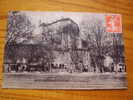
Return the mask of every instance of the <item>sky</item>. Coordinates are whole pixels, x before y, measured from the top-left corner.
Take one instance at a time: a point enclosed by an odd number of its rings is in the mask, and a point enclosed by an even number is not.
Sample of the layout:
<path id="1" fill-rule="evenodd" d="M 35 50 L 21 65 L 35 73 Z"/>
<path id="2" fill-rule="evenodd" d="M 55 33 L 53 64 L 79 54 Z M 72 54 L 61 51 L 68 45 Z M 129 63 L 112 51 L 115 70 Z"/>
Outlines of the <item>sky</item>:
<path id="1" fill-rule="evenodd" d="M 62 18 L 70 18 L 79 25 L 80 25 L 81 21 L 85 19 L 87 19 L 89 25 L 89 22 L 94 21 L 95 18 L 102 19 L 103 21 L 104 17 L 104 14 L 100 14 L 99 12 L 99 14 L 95 13 L 83 13 L 77 12 L 79 13 L 75 12 L 40 12 L 24 11 L 20 11 L 23 13 L 27 16 L 28 16 L 31 21 L 34 26 L 35 24 L 35 29 L 33 33 L 34 34 L 36 35 L 41 33 L 41 29 L 39 27 L 39 23 L 44 23 L 42 22 L 46 23 L 50 23 L 54 21 L 58 20 Z"/>

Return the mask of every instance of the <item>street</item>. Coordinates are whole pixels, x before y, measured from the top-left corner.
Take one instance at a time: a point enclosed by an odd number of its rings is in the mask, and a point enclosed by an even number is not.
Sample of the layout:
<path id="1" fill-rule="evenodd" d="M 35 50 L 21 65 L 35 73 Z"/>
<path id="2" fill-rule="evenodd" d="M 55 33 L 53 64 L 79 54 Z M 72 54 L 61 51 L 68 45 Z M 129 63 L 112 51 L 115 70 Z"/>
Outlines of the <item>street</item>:
<path id="1" fill-rule="evenodd" d="M 4 74 L 4 78 L 3 87 L 6 88 L 16 88 L 37 89 L 76 89 L 104 89 L 115 89 L 119 88 L 126 89 L 127 83 L 125 75 L 127 73 L 79 73 L 71 73 L 73 74 L 67 73 L 6 73 Z"/>

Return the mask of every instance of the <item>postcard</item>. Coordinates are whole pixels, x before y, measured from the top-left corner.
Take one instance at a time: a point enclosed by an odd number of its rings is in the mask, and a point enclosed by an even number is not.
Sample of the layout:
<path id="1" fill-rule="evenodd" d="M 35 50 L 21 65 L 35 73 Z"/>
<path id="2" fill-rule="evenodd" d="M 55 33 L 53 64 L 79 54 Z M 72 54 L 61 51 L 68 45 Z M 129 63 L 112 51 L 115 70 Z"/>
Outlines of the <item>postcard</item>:
<path id="1" fill-rule="evenodd" d="M 98 13 L 76 12 L 43 12 L 21 11 L 10 11 L 8 15 L 7 33 L 6 40 L 4 56 L 3 73 L 3 88 L 28 89 L 127 89 L 126 70 L 125 58 L 124 53 L 124 45 L 122 27 L 122 18 L 120 14 L 104 13 Z"/>

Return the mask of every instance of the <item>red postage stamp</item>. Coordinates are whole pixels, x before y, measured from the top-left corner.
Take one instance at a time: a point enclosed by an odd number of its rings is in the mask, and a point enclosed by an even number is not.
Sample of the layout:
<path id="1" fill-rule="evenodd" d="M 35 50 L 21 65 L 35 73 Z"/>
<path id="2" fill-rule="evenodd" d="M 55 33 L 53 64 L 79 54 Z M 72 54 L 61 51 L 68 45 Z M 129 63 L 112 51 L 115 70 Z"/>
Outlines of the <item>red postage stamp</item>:
<path id="1" fill-rule="evenodd" d="M 121 19 L 121 15 L 118 14 L 114 15 L 116 14 L 112 15 L 106 15 L 106 30 L 107 32 L 116 33 L 122 33 L 122 26 Z"/>

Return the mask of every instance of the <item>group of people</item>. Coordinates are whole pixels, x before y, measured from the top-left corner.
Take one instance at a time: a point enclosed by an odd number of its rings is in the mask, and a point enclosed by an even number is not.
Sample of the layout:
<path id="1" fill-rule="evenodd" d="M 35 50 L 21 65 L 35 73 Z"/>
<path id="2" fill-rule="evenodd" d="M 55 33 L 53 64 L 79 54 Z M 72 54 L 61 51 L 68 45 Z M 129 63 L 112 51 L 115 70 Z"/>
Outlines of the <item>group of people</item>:
<path id="1" fill-rule="evenodd" d="M 116 67 L 115 66 L 112 58 L 108 56 L 107 56 L 102 65 L 102 68 L 101 66 L 97 66 L 95 62 L 92 60 L 91 59 L 91 63 L 90 65 L 86 65 L 81 61 L 78 63 L 63 64 L 55 62 L 50 62 L 44 61 L 44 59 L 43 58 L 37 59 L 33 59 L 32 61 L 28 62 L 26 58 L 18 59 L 17 59 L 15 64 L 11 63 L 5 64 L 6 68 L 5 66 L 7 72 L 15 71 L 16 72 L 25 72 L 23 71 L 32 72 L 36 71 L 43 72 L 60 72 L 60 71 L 72 73 L 75 72 L 98 72 L 97 70 L 99 70 L 99 72 L 114 72 L 115 70 L 119 70 L 114 68 Z M 121 63 L 121 65 L 119 64 L 118 63 L 117 67 L 117 69 L 118 67 L 121 72 L 123 70 L 123 66 Z M 122 67 L 120 69 L 119 66 L 119 65 Z"/>
<path id="2" fill-rule="evenodd" d="M 28 62 L 29 61 L 25 58 L 21 58 L 23 59 L 18 59 L 17 58 L 16 63 L 9 63 L 5 64 L 5 71 L 8 72 L 13 72 L 11 71 L 18 72 L 25 72 L 23 71 L 29 72 L 33 72 L 37 71 L 42 72 L 58 72 L 63 71 L 71 73 L 76 72 L 87 72 L 88 68 L 88 66 L 83 65 L 83 63 L 74 64 L 74 63 L 67 64 L 63 64 L 54 62 L 47 62 L 43 60 L 45 59 L 41 59 L 43 58 L 36 60 L 38 59 L 33 59 L 32 61 Z"/>

